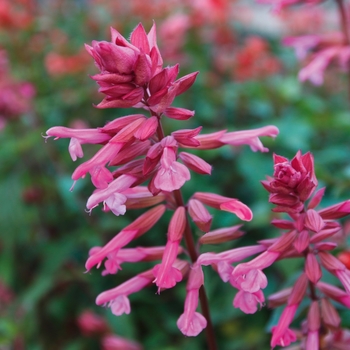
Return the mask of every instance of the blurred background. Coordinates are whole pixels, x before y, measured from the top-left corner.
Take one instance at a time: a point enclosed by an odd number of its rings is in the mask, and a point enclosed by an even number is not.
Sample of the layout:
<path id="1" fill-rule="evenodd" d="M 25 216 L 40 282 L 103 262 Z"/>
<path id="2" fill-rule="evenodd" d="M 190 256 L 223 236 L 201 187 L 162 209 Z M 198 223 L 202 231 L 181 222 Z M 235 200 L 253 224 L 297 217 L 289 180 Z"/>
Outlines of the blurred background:
<path id="1" fill-rule="evenodd" d="M 137 341 L 146 349 L 160 350 L 191 349 L 205 349 L 205 333 L 195 338 L 185 338 L 176 327 L 176 320 L 183 311 L 186 283 L 180 283 L 174 288 L 156 296 L 156 289 L 151 287 L 131 296 L 132 314 L 115 317 L 110 310 L 95 306 L 95 298 L 101 292 L 117 285 L 152 266 L 146 263 L 128 264 L 117 275 L 102 277 L 99 269 L 85 274 L 84 264 L 90 247 L 104 244 L 142 211 L 130 211 L 121 218 L 95 208 L 90 217 L 84 210 L 86 201 L 93 188 L 89 179 L 79 180 L 72 192 L 68 191 L 72 185 L 71 174 L 77 165 L 71 161 L 68 151 L 68 140 L 44 140 L 45 131 L 55 125 L 74 127 L 98 127 L 119 116 L 130 114 L 125 110 L 100 110 L 92 107 L 103 98 L 97 91 L 97 85 L 88 76 L 98 73 L 92 59 L 84 49 L 84 43 L 90 44 L 92 40 L 110 40 L 109 27 L 114 27 L 127 38 L 140 20 L 148 32 L 154 19 L 157 25 L 158 42 L 166 66 L 180 62 L 180 76 L 199 70 L 199 75 L 193 88 L 175 100 L 175 105 L 197 111 L 195 117 L 185 122 L 166 120 L 165 128 L 168 133 L 177 128 L 194 128 L 201 125 L 206 133 L 224 129 L 231 131 L 260 127 L 272 124 L 281 130 L 275 141 L 267 138 L 262 141 L 270 150 L 269 154 L 253 153 L 248 146 L 237 148 L 226 147 L 197 153 L 214 166 L 212 176 L 195 176 L 183 187 L 186 199 L 195 191 L 209 191 L 240 199 L 252 208 L 255 219 L 242 227 L 247 234 L 239 240 L 221 245 L 204 247 L 203 251 L 219 251 L 253 243 L 261 239 L 274 237 L 278 232 L 269 224 L 272 215 L 267 193 L 259 183 L 268 175 L 272 175 L 272 152 L 291 158 L 300 150 L 314 153 L 318 182 L 327 189 L 323 205 L 329 205 L 349 198 L 350 178 L 349 142 L 350 124 L 348 89 L 349 74 L 331 66 L 326 71 L 324 84 L 316 87 L 308 83 L 300 84 L 297 73 L 305 62 L 298 62 L 292 49 L 281 44 L 283 37 L 310 34 L 317 34 L 339 29 L 338 16 L 331 1 L 315 7 L 300 6 L 286 9 L 278 15 L 272 15 L 270 5 L 260 5 L 251 0 L 130 0 L 126 1 L 86 0 L 39 1 L 31 0 L 0 0 L 0 320 L 0 350 L 34 349 L 123 349 L 103 340 L 107 334 L 113 334 Z M 270 327 L 275 324 L 281 310 L 264 309 L 254 315 L 246 315 L 231 306 L 235 291 L 208 268 L 205 272 L 207 293 L 220 349 L 269 349 Z M 267 271 L 269 282 L 265 296 L 292 284 L 303 262 L 296 259 L 278 263 Z M 137 245 L 160 245 L 166 242 L 167 221 L 163 221 L 137 241 Z M 235 216 L 214 211 L 213 229 L 240 223 Z M 88 316 L 101 325 L 94 330 L 87 329 L 84 322 Z M 343 327 L 350 327 L 350 312 L 343 309 Z M 88 159 L 96 149 L 86 147 L 84 160 Z M 336 253 L 346 249 L 346 240 L 342 240 Z"/>

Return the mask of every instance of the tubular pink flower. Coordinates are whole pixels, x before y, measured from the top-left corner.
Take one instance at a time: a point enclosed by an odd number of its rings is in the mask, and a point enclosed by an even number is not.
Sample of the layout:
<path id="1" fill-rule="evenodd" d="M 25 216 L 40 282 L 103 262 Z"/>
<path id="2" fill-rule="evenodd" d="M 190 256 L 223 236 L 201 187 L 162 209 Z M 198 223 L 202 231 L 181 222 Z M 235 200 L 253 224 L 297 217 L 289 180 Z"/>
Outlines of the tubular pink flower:
<path id="1" fill-rule="evenodd" d="M 196 336 L 206 327 L 207 323 L 206 319 L 200 314 L 196 310 L 198 305 L 199 293 L 199 288 L 203 285 L 204 281 L 204 276 L 201 268 L 199 264 L 194 264 L 190 272 L 190 273 L 186 289 L 187 293 L 185 301 L 184 312 L 179 318 L 177 322 L 177 326 L 184 335 L 189 336 Z"/>
<path id="2" fill-rule="evenodd" d="M 128 198 L 122 193 L 125 190 L 129 189 L 131 185 L 135 182 L 136 178 L 132 176 L 128 175 L 121 175 L 120 177 L 112 181 L 106 188 L 102 189 L 97 189 L 89 198 L 86 205 L 87 209 L 91 211 L 94 208 L 100 203 L 102 202 L 116 215 L 124 214 L 126 210 L 126 206 L 124 204 Z"/>
<path id="3" fill-rule="evenodd" d="M 341 319 L 338 312 L 337 311 L 330 301 L 326 298 L 322 298 L 321 301 L 321 308 L 322 320 L 325 325 L 331 329 L 338 329 L 341 323 Z"/>
<path id="4" fill-rule="evenodd" d="M 222 136 L 226 133 L 226 130 L 222 130 L 220 131 L 208 134 L 204 134 L 196 136 L 195 139 L 199 141 L 200 145 L 195 148 L 205 150 L 211 149 L 215 149 L 221 147 L 225 144 L 221 141 L 220 140 Z"/>
<path id="5" fill-rule="evenodd" d="M 69 145 L 69 152 L 71 157 L 73 161 L 83 157 L 83 151 L 81 145 L 86 143 L 93 144 L 98 144 L 103 143 L 109 140 L 111 136 L 103 133 L 98 129 L 72 129 L 60 126 L 49 128 L 46 132 L 47 136 L 46 138 L 53 136 L 55 137 L 55 140 L 61 138 L 71 138 Z"/>
<path id="6" fill-rule="evenodd" d="M 271 125 L 260 128 L 251 130 L 238 131 L 234 132 L 227 132 L 219 139 L 222 143 L 234 146 L 249 145 L 254 152 L 259 151 L 267 153 L 268 149 L 264 147 L 259 138 L 259 137 L 264 136 L 275 137 L 278 135 L 279 131 L 277 127 Z"/>
<path id="7" fill-rule="evenodd" d="M 111 253 L 107 255 L 107 259 L 104 264 L 105 269 L 102 273 L 103 276 L 110 274 L 116 274 L 121 268 L 120 266 L 125 262 L 131 262 L 148 261 L 157 260 L 161 258 L 164 252 L 165 247 L 151 247 L 147 248 L 141 247 L 131 248 L 121 249 Z M 102 248 L 96 249 L 96 247 L 89 251 L 93 254 Z"/>
<path id="8" fill-rule="evenodd" d="M 272 328 L 272 332 L 271 347 L 273 348 L 278 345 L 284 346 L 288 346 L 292 342 L 296 341 L 296 337 L 294 332 L 288 328 L 289 327 L 293 319 L 298 306 L 299 305 L 293 304 L 295 305 L 288 305 L 283 311 L 278 322 L 277 326 Z"/>
<path id="9" fill-rule="evenodd" d="M 340 53 L 341 47 L 334 46 L 336 47 L 330 47 L 319 51 L 313 55 L 312 61 L 299 72 L 298 77 L 301 82 L 308 80 L 315 85 L 322 85 L 324 80 L 324 72 L 327 67 L 333 59 Z"/>
<path id="10" fill-rule="evenodd" d="M 230 212 L 235 214 L 242 220 L 249 221 L 252 219 L 253 215 L 250 209 L 244 204 L 238 200 L 231 198 L 212 193 L 196 192 L 192 197 L 211 207 L 221 210 Z"/>
<path id="11" fill-rule="evenodd" d="M 160 167 L 156 174 L 154 179 L 154 183 L 155 187 L 163 191 L 170 192 L 178 189 L 182 187 L 184 183 L 190 179 L 190 173 L 186 166 L 181 164 L 176 161 L 176 151 L 169 147 L 164 147 L 162 156 L 160 160 Z"/>
<path id="12" fill-rule="evenodd" d="M 185 228 L 186 224 L 186 212 L 184 207 L 178 207 L 175 212 L 169 224 L 168 233 L 168 239 L 163 255 L 161 264 L 156 265 L 152 270 L 155 277 L 154 281 L 158 288 L 158 294 L 161 288 L 172 288 L 178 282 L 182 280 L 182 273 L 176 268 L 172 266 L 176 260 L 179 250 L 179 245 L 181 241 Z"/>
<path id="13" fill-rule="evenodd" d="M 137 237 L 146 232 L 158 221 L 163 214 L 165 210 L 165 205 L 159 205 L 143 214 L 132 223 L 126 227 L 102 248 L 92 254 L 88 259 L 85 266 L 88 272 L 93 266 L 97 265 L 99 266 L 104 258 L 109 254 L 113 252 L 115 253 Z"/>
<path id="14" fill-rule="evenodd" d="M 139 274 L 118 286 L 114 288 L 101 293 L 97 296 L 96 301 L 96 305 L 104 305 L 108 304 L 112 311 L 112 313 L 118 316 L 124 313 L 129 314 L 130 312 L 130 304 L 128 296 L 139 291 L 148 285 L 152 282 L 153 276 L 150 272 L 151 271 L 147 271 Z"/>
<path id="15" fill-rule="evenodd" d="M 72 175 L 72 179 L 76 181 L 77 180 L 84 177 L 88 172 L 93 173 L 97 169 L 104 167 L 106 163 L 107 163 L 111 160 L 116 156 L 123 146 L 123 143 L 109 143 L 102 148 L 89 160 L 83 163 L 76 168 Z M 97 179 L 94 180 L 97 182 Z"/>
<path id="16" fill-rule="evenodd" d="M 231 279 L 232 275 L 233 268 L 230 264 L 234 262 L 240 261 L 248 257 L 261 252 L 267 249 L 261 245 L 255 246 L 249 246 L 245 247 L 237 248 L 219 253 L 204 253 L 199 256 L 197 260 L 198 264 L 206 266 L 211 265 L 217 265 L 217 270 L 221 278 L 225 282 L 232 281 L 234 286 L 236 286 L 235 282 L 234 284 L 235 279 Z"/>
<path id="17" fill-rule="evenodd" d="M 242 263 L 236 266 L 232 274 L 232 278 L 237 278 L 241 276 L 246 276 L 242 278 L 244 280 L 249 272 L 251 271 L 258 270 L 262 270 L 269 266 L 274 262 L 275 262 L 280 255 L 280 253 L 271 251 L 266 251 L 261 254 L 252 260 L 246 263 Z M 250 275 L 251 277 L 256 276 L 255 273 L 254 275 Z M 264 289 L 267 286 L 265 285 Z"/>

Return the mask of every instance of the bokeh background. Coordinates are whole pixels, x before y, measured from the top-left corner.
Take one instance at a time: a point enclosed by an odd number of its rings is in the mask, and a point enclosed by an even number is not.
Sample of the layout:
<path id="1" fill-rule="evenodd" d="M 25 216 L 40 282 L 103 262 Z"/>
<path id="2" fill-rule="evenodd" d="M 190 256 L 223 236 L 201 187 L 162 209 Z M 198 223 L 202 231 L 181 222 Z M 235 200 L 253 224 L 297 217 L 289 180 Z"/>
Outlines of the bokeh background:
<path id="1" fill-rule="evenodd" d="M 252 1 L 208 0 L 133 0 L 123 1 L 93 0 L 0 0 L 0 281 L 0 349 L 34 349 L 117 349 L 102 344 L 103 332 L 85 332 L 78 320 L 87 310 L 101 316 L 107 322 L 110 333 L 138 341 L 146 349 L 160 350 L 191 349 L 205 349 L 205 335 L 187 339 L 177 330 L 176 321 L 183 310 L 185 282 L 157 296 L 155 286 L 131 296 L 132 314 L 116 317 L 107 309 L 95 306 L 94 299 L 102 291 L 113 287 L 152 266 L 146 263 L 128 264 L 117 275 L 102 277 L 98 269 L 85 274 L 84 266 L 90 247 L 105 243 L 142 211 L 130 211 L 121 218 L 96 208 L 90 216 L 84 211 L 86 200 L 93 189 L 89 179 L 79 180 L 72 192 L 68 191 L 72 185 L 71 174 L 75 167 L 68 154 L 68 140 L 47 141 L 42 137 L 50 127 L 58 125 L 74 127 L 98 127 L 119 116 L 128 114 L 128 110 L 100 110 L 92 107 L 102 99 L 95 83 L 89 77 L 97 72 L 92 60 L 84 48 L 84 43 L 90 44 L 92 40 L 110 40 L 109 27 L 114 27 L 126 37 L 141 20 L 148 32 L 154 19 L 157 25 L 158 42 L 166 65 L 180 64 L 180 76 L 199 69 L 200 73 L 191 90 L 177 98 L 175 104 L 196 111 L 195 117 L 185 122 L 167 120 L 165 124 L 166 133 L 178 128 L 194 128 L 202 124 L 204 133 L 225 129 L 234 131 L 274 124 L 281 130 L 275 141 L 266 138 L 262 141 L 270 150 L 269 154 L 253 153 L 249 147 L 229 147 L 197 153 L 214 166 L 212 176 L 194 176 L 183 188 L 186 199 L 195 191 L 208 191 L 238 198 L 252 208 L 255 219 L 242 227 L 246 234 L 242 239 L 219 246 L 205 246 L 202 251 L 219 251 L 253 243 L 261 239 L 274 237 L 278 232 L 269 224 L 272 215 L 267 193 L 259 182 L 272 172 L 272 152 L 291 158 L 300 150 L 313 152 L 320 186 L 328 186 L 323 205 L 329 205 L 349 198 L 350 176 L 349 142 L 350 128 L 348 74 L 329 66 L 322 87 L 298 82 L 298 71 L 304 62 L 298 62 L 292 49 L 281 45 L 283 37 L 304 34 L 317 34 L 339 29 L 337 14 L 332 2 L 328 1 L 316 7 L 300 6 L 286 9 L 278 16 L 273 16 L 269 5 L 260 5 Z M 281 310 L 270 310 L 266 307 L 254 315 L 246 315 L 232 306 L 234 289 L 224 283 L 208 268 L 205 272 L 207 293 L 220 349 L 269 349 L 269 329 L 275 324 Z M 269 280 L 266 295 L 292 284 L 303 262 L 297 259 L 278 263 L 266 271 Z M 137 245 L 160 245 L 166 242 L 167 221 L 163 221 L 137 241 Z M 235 216 L 215 211 L 213 229 L 240 223 Z M 343 327 L 350 327 L 350 312 L 342 309 Z M 347 249 L 347 240 L 342 239 L 336 254 Z M 86 160 L 97 148 L 84 148 Z"/>

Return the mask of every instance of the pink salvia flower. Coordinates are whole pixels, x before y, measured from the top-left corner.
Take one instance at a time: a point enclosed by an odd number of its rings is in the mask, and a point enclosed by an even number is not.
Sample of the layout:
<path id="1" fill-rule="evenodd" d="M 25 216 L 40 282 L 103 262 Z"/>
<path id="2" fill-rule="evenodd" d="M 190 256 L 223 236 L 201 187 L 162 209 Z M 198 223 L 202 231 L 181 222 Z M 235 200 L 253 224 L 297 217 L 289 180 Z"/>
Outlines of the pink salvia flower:
<path id="1" fill-rule="evenodd" d="M 319 331 L 321 324 L 320 310 L 319 308 L 318 301 L 313 301 L 309 309 L 307 320 L 307 325 L 308 331 L 306 343 L 306 349 L 311 350 L 319 350 Z"/>
<path id="2" fill-rule="evenodd" d="M 231 146 L 249 145 L 254 152 L 259 151 L 267 153 L 268 149 L 264 147 L 259 138 L 259 137 L 263 136 L 276 137 L 279 132 L 278 128 L 270 125 L 271 126 L 266 126 L 258 129 L 248 130 L 243 131 L 227 132 L 222 136 L 220 137 L 220 141 L 224 144 L 233 145 Z"/>
<path id="3" fill-rule="evenodd" d="M 350 294 L 349 294 L 342 290 L 334 286 L 324 282 L 319 281 L 316 285 L 318 289 L 328 297 L 340 303 L 348 308 L 350 308 Z"/>
<path id="4" fill-rule="evenodd" d="M 91 212 L 92 209 L 96 207 L 99 203 L 103 202 L 104 206 L 106 206 L 117 216 L 125 214 L 126 210 L 125 201 L 126 203 L 127 197 L 123 193 L 123 191 L 129 189 L 132 184 L 136 181 L 135 177 L 128 175 L 121 175 L 120 177 L 112 181 L 106 188 L 100 189 L 95 190 L 93 194 L 89 198 L 86 205 L 87 209 Z"/>
<path id="5" fill-rule="evenodd" d="M 160 161 L 160 167 L 155 176 L 154 181 L 154 186 L 160 190 L 170 192 L 178 189 L 182 187 L 184 183 L 190 179 L 190 173 L 187 167 L 180 163 L 176 161 L 176 150 L 172 147 L 164 147 L 162 155 Z"/>
<path id="6" fill-rule="evenodd" d="M 233 301 L 233 307 L 238 308 L 243 312 L 247 314 L 254 314 L 258 309 L 258 304 L 262 306 L 265 300 L 263 292 L 260 290 L 257 291 L 252 293 L 243 290 L 239 290 L 235 297 Z"/>
<path id="7" fill-rule="evenodd" d="M 134 239 L 146 232 L 152 227 L 153 227 L 163 214 L 165 210 L 165 205 L 159 205 L 143 214 L 132 223 L 126 227 L 121 231 L 108 243 L 102 248 L 92 254 L 88 259 L 85 266 L 88 272 L 93 266 L 97 265 L 99 266 L 104 258 L 109 254 L 117 251 L 122 248 Z"/>
<path id="8" fill-rule="evenodd" d="M 212 216 L 201 202 L 195 199 L 190 199 L 188 203 L 188 212 L 194 223 L 195 223 L 198 228 L 204 232 L 209 232 L 212 221 Z"/>
<path id="9" fill-rule="evenodd" d="M 212 193 L 196 192 L 192 197 L 211 207 L 221 210 L 230 212 L 235 214 L 242 220 L 249 221 L 252 219 L 253 215 L 250 209 L 244 204 L 238 200 L 231 198 Z"/>
<path id="10" fill-rule="evenodd" d="M 141 345 L 135 342 L 125 338 L 116 335 L 110 334 L 108 334 L 103 337 L 101 341 L 101 350 L 142 350 L 143 348 Z"/>
<path id="11" fill-rule="evenodd" d="M 297 309 L 303 298 L 305 294 L 307 286 L 307 278 L 305 274 L 302 274 L 297 281 L 294 286 L 288 300 L 288 305 L 283 311 L 278 322 L 277 326 L 272 328 L 272 334 L 271 345 L 273 349 L 276 345 L 287 346 L 291 343 L 295 341 L 296 339 L 295 333 L 289 329 L 289 327 L 293 319 Z"/>
<path id="12" fill-rule="evenodd" d="M 155 277 L 154 281 L 158 288 L 158 294 L 161 288 L 171 288 L 178 282 L 182 280 L 182 274 L 177 268 L 173 267 L 175 261 L 179 252 L 179 245 L 181 241 L 185 228 L 186 224 L 186 213 L 185 208 L 180 206 L 175 211 L 169 225 L 168 230 L 168 239 L 163 255 L 161 264 L 156 265 L 152 270 Z"/>
<path id="13" fill-rule="evenodd" d="M 202 269 L 199 264 L 194 264 L 190 271 L 190 273 L 186 288 L 187 292 L 185 302 L 184 312 L 179 318 L 177 322 L 178 327 L 184 335 L 189 336 L 196 336 L 207 326 L 207 322 L 203 315 L 197 312 L 196 311 L 198 305 L 199 291 L 204 282 L 204 277 Z"/>
<path id="14" fill-rule="evenodd" d="M 128 296 L 139 291 L 151 283 L 153 278 L 153 275 L 150 270 L 139 274 L 115 288 L 109 290 L 99 294 L 95 301 L 97 305 L 108 305 L 111 309 L 112 313 L 117 316 L 124 314 L 129 314 L 131 310 L 130 306 L 130 302 Z"/>

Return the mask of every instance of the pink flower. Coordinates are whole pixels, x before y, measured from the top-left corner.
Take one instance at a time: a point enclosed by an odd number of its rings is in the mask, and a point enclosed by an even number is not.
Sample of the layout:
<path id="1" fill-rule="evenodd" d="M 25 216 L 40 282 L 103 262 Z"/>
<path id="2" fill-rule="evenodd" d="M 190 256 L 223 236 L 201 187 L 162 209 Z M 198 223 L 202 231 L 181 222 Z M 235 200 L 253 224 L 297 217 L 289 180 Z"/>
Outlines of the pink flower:
<path id="1" fill-rule="evenodd" d="M 179 250 L 179 245 L 181 241 L 185 228 L 186 224 L 186 212 L 184 207 L 178 207 L 175 212 L 169 224 L 168 233 L 168 239 L 163 255 L 161 264 L 156 265 L 152 270 L 155 277 L 154 281 L 158 287 L 158 294 L 161 288 L 171 288 L 178 282 L 182 280 L 182 274 L 180 270 L 172 266 L 176 260 Z"/>
<path id="2" fill-rule="evenodd" d="M 250 209 L 244 204 L 238 200 L 232 198 L 226 197 L 212 193 L 196 192 L 193 196 L 193 198 L 198 200 L 204 204 L 217 209 L 230 212 L 235 214 L 242 220 L 250 221 L 253 215 Z"/>
<path id="3" fill-rule="evenodd" d="M 104 336 L 101 341 L 101 344 L 102 350 L 142 350 L 143 348 L 141 345 L 135 342 L 119 336 L 111 334 Z"/>
<path id="4" fill-rule="evenodd" d="M 200 265 L 194 264 L 190 272 L 190 274 L 186 288 L 187 292 L 185 302 L 184 312 L 179 318 L 177 322 L 178 327 L 184 335 L 189 336 L 196 336 L 207 326 L 207 322 L 203 315 L 197 312 L 196 311 L 198 305 L 199 291 L 204 282 L 204 276 Z"/>
<path id="5" fill-rule="evenodd" d="M 186 166 L 176 161 L 176 152 L 173 148 L 169 147 L 164 147 L 161 159 L 160 160 L 160 167 L 155 176 L 154 181 L 154 186 L 160 190 L 170 192 L 178 189 L 182 187 L 184 183 L 190 179 L 190 172 Z"/>
<path id="6" fill-rule="evenodd" d="M 117 216 L 125 214 L 126 210 L 125 201 L 126 203 L 127 197 L 123 193 L 123 191 L 129 189 L 130 186 L 135 182 L 136 178 L 132 176 L 126 175 L 121 175 L 120 177 L 112 181 L 106 188 L 100 189 L 95 190 L 93 194 L 89 198 L 86 205 L 87 209 L 91 211 L 94 208 L 101 202 Z"/>
<path id="7" fill-rule="evenodd" d="M 129 280 L 123 283 L 117 287 L 99 294 L 96 300 L 97 305 L 104 305 L 108 304 L 113 314 L 118 316 L 124 314 L 129 314 L 131 310 L 129 301 L 128 296 L 131 294 L 139 291 L 148 285 L 152 282 L 153 276 L 150 271 L 147 271 L 137 275 Z"/>
<path id="8" fill-rule="evenodd" d="M 316 188 L 318 183 L 314 171 L 314 162 L 313 157 L 310 152 L 303 155 L 298 151 L 295 157 L 290 161 L 285 157 L 274 155 L 274 177 L 262 182 L 265 189 L 271 193 L 270 196 L 269 201 L 278 206 L 272 211 L 298 213 L 302 211 L 304 207 L 304 203 L 312 194 Z"/>
<path id="9" fill-rule="evenodd" d="M 263 292 L 260 290 L 257 291 L 252 293 L 243 290 L 239 290 L 235 297 L 233 303 L 234 308 L 238 308 L 243 312 L 247 314 L 254 314 L 258 309 L 257 305 L 260 304 L 260 308 L 262 306 L 265 300 Z"/>
<path id="10" fill-rule="evenodd" d="M 272 328 L 272 334 L 271 345 L 274 349 L 275 345 L 288 346 L 292 341 L 293 343 L 296 339 L 295 333 L 288 328 L 293 320 L 295 313 L 305 294 L 307 286 L 307 278 L 305 274 L 302 274 L 297 281 L 294 286 L 290 295 L 289 295 L 287 307 L 283 311 L 278 322 L 277 326 Z"/>
<path id="11" fill-rule="evenodd" d="M 254 152 L 259 151 L 267 153 L 268 149 L 264 147 L 259 138 L 259 137 L 264 136 L 275 137 L 278 135 L 279 131 L 277 127 L 270 125 L 258 129 L 239 131 L 231 132 L 227 132 L 219 138 L 222 143 L 234 146 L 245 145 L 249 145 Z"/>
<path id="12" fill-rule="evenodd" d="M 148 231 L 160 218 L 163 214 L 165 210 L 165 205 L 159 205 L 151 209 L 139 217 L 132 223 L 126 227 L 121 231 L 108 243 L 102 248 L 94 251 L 93 252 L 88 259 L 85 266 L 88 271 L 94 266 L 97 265 L 99 266 L 106 257 L 111 253 L 115 253 L 137 237 Z"/>

